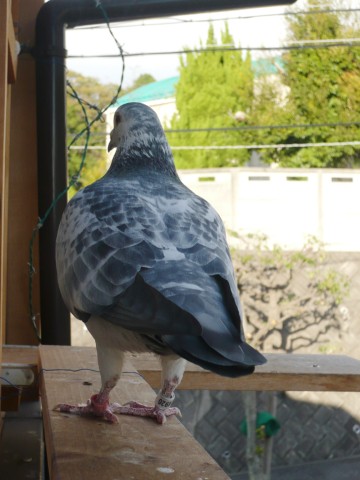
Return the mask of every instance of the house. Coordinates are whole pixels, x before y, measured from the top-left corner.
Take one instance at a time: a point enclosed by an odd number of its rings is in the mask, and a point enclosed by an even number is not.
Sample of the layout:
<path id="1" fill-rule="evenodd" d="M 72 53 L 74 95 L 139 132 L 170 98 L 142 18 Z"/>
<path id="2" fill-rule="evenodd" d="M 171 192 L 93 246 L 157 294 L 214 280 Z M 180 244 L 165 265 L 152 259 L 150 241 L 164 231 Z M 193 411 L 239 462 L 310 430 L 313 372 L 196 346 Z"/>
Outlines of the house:
<path id="1" fill-rule="evenodd" d="M 175 94 L 176 85 L 179 80 L 179 76 L 172 77 L 150 83 L 142 86 L 120 97 L 114 106 L 110 107 L 107 113 L 107 122 L 111 130 L 113 122 L 113 115 L 117 108 L 122 105 L 129 102 L 139 102 L 144 103 L 154 109 L 164 127 L 169 125 L 173 115 L 177 112 Z M 262 58 L 254 60 L 252 64 L 255 76 L 255 94 L 261 80 L 266 74 L 267 80 L 278 86 L 279 99 L 283 102 L 286 100 L 287 88 L 279 80 L 279 74 L 283 69 L 283 63 L 281 57 L 274 57 L 272 58 Z"/>
<path id="2" fill-rule="evenodd" d="M 112 117 L 117 107 L 129 102 L 139 102 L 144 103 L 154 109 L 163 125 L 164 126 L 169 124 L 174 113 L 176 113 L 175 88 L 179 78 L 178 76 L 168 78 L 147 84 L 140 87 L 119 98 L 113 108 L 109 109 L 108 115 Z"/>

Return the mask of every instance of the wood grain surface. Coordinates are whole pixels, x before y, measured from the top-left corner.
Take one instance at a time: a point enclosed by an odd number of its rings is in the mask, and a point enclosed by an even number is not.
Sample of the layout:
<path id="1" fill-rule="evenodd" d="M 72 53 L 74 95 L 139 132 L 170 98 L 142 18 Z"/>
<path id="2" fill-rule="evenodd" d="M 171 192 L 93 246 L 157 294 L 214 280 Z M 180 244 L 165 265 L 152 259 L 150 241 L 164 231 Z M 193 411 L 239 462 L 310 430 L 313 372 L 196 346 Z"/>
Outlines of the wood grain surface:
<path id="1" fill-rule="evenodd" d="M 178 388 L 188 390 L 193 389 L 255 391 L 334 391 L 355 392 L 360 391 L 360 361 L 343 355 L 290 354 L 264 354 L 268 361 L 267 364 L 257 367 L 252 375 L 236 378 L 229 378 L 221 377 L 188 362 L 183 380 Z M 158 388 L 160 384 L 160 367 L 157 358 L 150 354 L 131 356 L 131 362 L 153 388 Z"/>
<path id="2" fill-rule="evenodd" d="M 51 479 L 82 480 L 102 479 L 121 480 L 158 480 L 164 478 L 194 480 L 204 479 L 211 480 L 224 480 L 229 478 L 216 463 L 192 437 L 176 418 L 170 418 L 165 425 L 161 426 L 151 419 L 123 416 L 119 416 L 119 424 L 111 425 L 99 420 L 60 413 L 52 409 L 58 402 L 80 403 L 85 401 L 99 389 L 99 373 L 84 371 L 73 373 L 66 371 L 45 371 L 55 369 L 98 368 L 95 348 L 40 346 L 40 355 L 42 372 L 41 391 L 46 445 Z M 112 395 L 112 401 L 123 403 L 132 400 L 142 401 L 151 405 L 155 398 L 155 393 L 128 363 L 125 367 L 122 378 Z"/>

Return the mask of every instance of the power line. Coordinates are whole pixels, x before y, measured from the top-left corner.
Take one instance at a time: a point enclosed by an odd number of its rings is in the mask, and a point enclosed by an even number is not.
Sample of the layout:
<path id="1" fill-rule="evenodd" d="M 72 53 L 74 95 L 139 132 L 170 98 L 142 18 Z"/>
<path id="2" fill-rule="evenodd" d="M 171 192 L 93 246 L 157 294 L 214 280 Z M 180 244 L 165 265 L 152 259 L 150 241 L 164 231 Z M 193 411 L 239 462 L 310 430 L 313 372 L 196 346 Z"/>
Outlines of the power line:
<path id="1" fill-rule="evenodd" d="M 342 142 L 325 142 L 303 143 L 281 144 L 274 144 L 252 145 L 234 145 L 218 146 L 214 145 L 198 146 L 170 146 L 172 150 L 236 150 L 245 149 L 249 150 L 270 149 L 278 149 L 301 148 L 328 147 L 355 146 L 360 146 L 360 141 L 346 141 Z M 87 149 L 98 150 L 106 150 L 106 146 L 88 146 Z M 73 150 L 83 150 L 86 146 L 71 146 L 70 149 Z"/>
<path id="2" fill-rule="evenodd" d="M 124 23 L 113 27 L 113 29 L 120 28 L 128 28 L 147 27 L 169 25 L 182 25 L 186 23 L 192 24 L 217 22 L 231 20 L 250 20 L 260 18 L 269 18 L 283 16 L 291 16 L 314 15 L 330 13 L 351 13 L 360 11 L 360 8 L 352 8 L 348 9 L 324 9 L 320 10 L 298 11 L 291 12 L 291 11 L 266 14 L 247 15 L 243 15 L 231 17 L 212 18 L 200 19 L 202 18 L 192 19 L 185 19 L 173 17 L 175 21 L 152 22 Z M 92 25 L 94 26 L 78 27 L 77 30 L 87 30 L 102 29 L 107 28 L 103 25 Z"/>
<path id="3" fill-rule="evenodd" d="M 360 40 L 360 38 L 338 38 L 334 39 L 319 39 L 311 40 L 313 39 L 308 40 L 306 39 L 287 42 L 289 46 L 294 45 L 319 45 L 323 44 L 328 45 L 343 43 L 350 43 L 348 44 L 358 43 Z"/>
<path id="4" fill-rule="evenodd" d="M 303 124 L 276 125 L 254 125 L 235 127 L 217 127 L 205 128 L 183 129 L 175 129 L 163 130 L 167 133 L 190 133 L 195 132 L 228 131 L 237 131 L 256 130 L 260 130 L 287 129 L 307 128 L 330 127 L 334 127 L 341 126 L 345 127 L 356 126 L 360 126 L 360 122 L 337 122 L 335 123 L 325 123 Z"/>
<path id="5" fill-rule="evenodd" d="M 315 128 L 326 127 L 343 127 L 360 126 L 360 121 L 358 122 L 346 122 L 324 123 L 300 124 L 274 125 L 250 125 L 234 127 L 212 127 L 206 128 L 172 129 L 164 129 L 165 133 L 169 134 L 176 133 L 185 133 L 208 132 L 238 131 L 268 130 L 283 129 Z M 105 136 L 110 135 L 110 132 L 93 132 L 91 136 Z"/>
<path id="6" fill-rule="evenodd" d="M 289 11 L 273 13 L 268 14 L 246 15 L 242 15 L 234 17 L 225 17 L 213 19 L 214 18 L 202 19 L 184 19 L 181 23 L 200 23 L 217 21 L 236 20 L 250 20 L 260 18 L 269 18 L 283 16 L 293 16 L 312 15 L 316 15 L 330 13 L 338 13 L 355 12 L 360 11 L 360 8 L 340 9 L 333 9 L 328 9 L 315 10 L 297 11 Z"/>
<path id="7" fill-rule="evenodd" d="M 320 49 L 343 47 L 360 47 L 360 38 L 355 39 L 337 39 L 323 40 L 318 43 L 314 42 L 310 44 L 306 43 L 306 40 L 301 40 L 296 44 L 280 46 L 258 47 L 221 47 L 223 46 L 192 49 L 188 49 L 168 51 L 159 51 L 124 53 L 124 57 L 154 56 L 165 55 L 178 55 L 190 53 L 201 53 L 222 52 L 245 51 L 286 51 L 297 50 Z M 88 55 L 68 55 L 67 58 L 70 59 L 105 58 L 114 58 L 119 55 L 114 54 L 92 54 Z"/>
<path id="8" fill-rule="evenodd" d="M 253 145 L 240 145 L 218 146 L 171 146 L 172 150 L 229 150 L 245 149 L 249 150 L 258 149 L 278 149 L 301 148 L 326 147 L 355 146 L 360 146 L 360 141 L 347 141 L 343 142 L 324 142 L 304 143 L 282 144 L 275 144 Z"/>

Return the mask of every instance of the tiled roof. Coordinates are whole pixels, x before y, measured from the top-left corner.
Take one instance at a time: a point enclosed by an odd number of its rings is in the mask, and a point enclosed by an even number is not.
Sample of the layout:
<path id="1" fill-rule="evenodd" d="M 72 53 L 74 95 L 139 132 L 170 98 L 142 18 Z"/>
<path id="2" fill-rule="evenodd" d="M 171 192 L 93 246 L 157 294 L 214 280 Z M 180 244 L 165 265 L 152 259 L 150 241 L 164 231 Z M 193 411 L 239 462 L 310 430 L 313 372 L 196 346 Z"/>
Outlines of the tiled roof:
<path id="1" fill-rule="evenodd" d="M 116 105 L 121 105 L 125 103 L 132 102 L 148 102 L 153 100 L 169 98 L 173 97 L 175 94 L 175 86 L 179 79 L 179 76 L 173 77 L 158 81 L 147 84 L 140 87 L 119 98 Z"/>
<path id="2" fill-rule="evenodd" d="M 138 88 L 119 98 L 115 105 L 118 106 L 130 102 L 140 102 L 145 103 L 151 101 L 162 99 L 170 98 L 175 96 L 175 86 L 179 79 L 179 76 L 175 76 L 166 79 L 149 83 Z M 255 60 L 252 63 L 253 69 L 256 76 L 276 74 L 278 73 L 277 64 L 281 68 L 283 68 L 283 62 L 281 57 L 274 57 L 269 59 L 264 58 Z"/>

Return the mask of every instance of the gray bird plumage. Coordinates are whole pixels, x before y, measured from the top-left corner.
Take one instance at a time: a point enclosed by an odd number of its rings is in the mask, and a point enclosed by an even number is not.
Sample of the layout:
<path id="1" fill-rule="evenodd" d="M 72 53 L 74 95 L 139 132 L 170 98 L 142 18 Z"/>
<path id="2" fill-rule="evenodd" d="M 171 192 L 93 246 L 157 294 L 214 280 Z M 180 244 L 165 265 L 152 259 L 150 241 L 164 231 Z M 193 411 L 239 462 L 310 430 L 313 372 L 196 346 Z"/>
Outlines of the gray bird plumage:
<path id="1" fill-rule="evenodd" d="M 171 152 L 156 114 L 144 104 L 132 103 L 124 105 L 117 110 L 109 148 L 117 147 L 111 166 L 103 178 L 80 191 L 68 204 L 59 227 L 56 258 L 59 284 L 66 305 L 75 316 L 86 322 L 92 315 L 138 334 L 146 348 L 161 354 L 175 353 L 190 361 L 222 375 L 235 376 L 251 373 L 255 366 L 265 362 L 264 357 L 246 343 L 242 329 L 242 313 L 223 223 L 217 213 L 207 202 L 190 191 L 180 180 L 176 172 Z"/>

